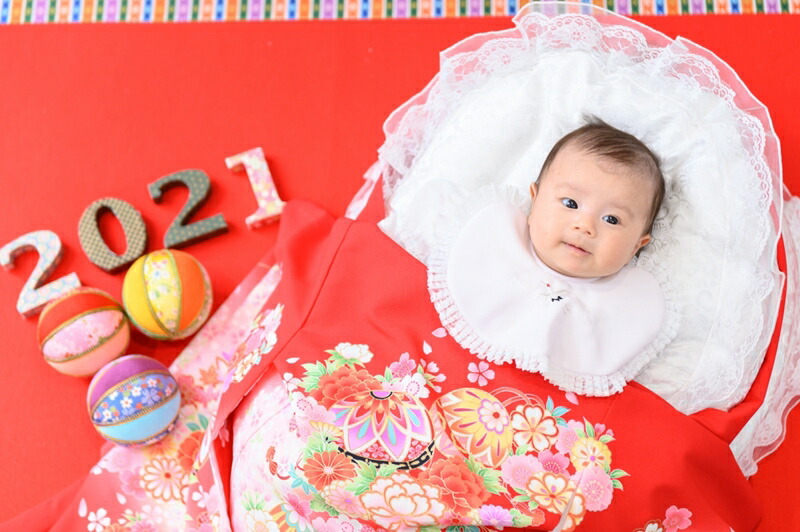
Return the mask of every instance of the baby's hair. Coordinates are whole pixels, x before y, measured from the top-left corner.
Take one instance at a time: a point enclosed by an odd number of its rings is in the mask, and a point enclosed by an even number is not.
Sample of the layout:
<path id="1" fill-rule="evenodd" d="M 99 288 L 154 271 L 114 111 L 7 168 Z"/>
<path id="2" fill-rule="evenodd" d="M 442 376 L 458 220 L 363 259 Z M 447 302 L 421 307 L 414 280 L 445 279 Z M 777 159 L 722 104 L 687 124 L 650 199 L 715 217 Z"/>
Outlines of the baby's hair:
<path id="1" fill-rule="evenodd" d="M 651 209 L 645 233 L 650 233 L 656 216 L 661 206 L 665 192 L 665 182 L 660 167 L 660 160 L 642 141 L 630 134 L 613 127 L 596 117 L 589 117 L 585 125 L 569 133 L 556 142 L 544 162 L 537 179 L 540 183 L 546 171 L 560 151 L 566 146 L 571 144 L 586 152 L 626 167 L 631 170 L 635 171 L 655 185 L 655 192 L 652 200 Z"/>

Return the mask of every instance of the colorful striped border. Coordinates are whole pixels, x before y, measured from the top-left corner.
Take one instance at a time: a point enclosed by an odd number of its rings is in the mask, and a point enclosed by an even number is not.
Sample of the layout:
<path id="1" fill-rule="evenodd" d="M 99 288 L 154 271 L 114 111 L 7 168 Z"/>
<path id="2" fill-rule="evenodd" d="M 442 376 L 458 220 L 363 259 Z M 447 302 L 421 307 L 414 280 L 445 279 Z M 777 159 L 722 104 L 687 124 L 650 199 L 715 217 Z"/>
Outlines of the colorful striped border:
<path id="1" fill-rule="evenodd" d="M 512 16 L 529 0 L 0 0 L 0 24 L 58 23 L 163 22 L 271 20 L 425 18 L 491 16 Z M 800 14 L 800 0 L 583 0 L 583 3 L 597 5 L 624 15 L 744 14 Z"/>

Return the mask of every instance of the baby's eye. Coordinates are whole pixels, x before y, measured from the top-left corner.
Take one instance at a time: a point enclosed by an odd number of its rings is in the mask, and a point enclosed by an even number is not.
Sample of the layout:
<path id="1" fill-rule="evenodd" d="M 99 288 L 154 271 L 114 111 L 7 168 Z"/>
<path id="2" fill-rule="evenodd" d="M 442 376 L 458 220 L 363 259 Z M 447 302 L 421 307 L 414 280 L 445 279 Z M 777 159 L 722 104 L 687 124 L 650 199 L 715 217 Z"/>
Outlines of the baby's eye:
<path id="1" fill-rule="evenodd" d="M 607 223 L 612 224 L 610 225 L 615 225 L 619 223 L 619 219 L 616 217 L 612 215 L 607 215 L 603 217 L 603 220 Z"/>
<path id="2" fill-rule="evenodd" d="M 561 201 L 564 206 L 570 209 L 577 209 L 578 206 L 576 201 L 572 199 L 568 198 L 563 198 Z"/>

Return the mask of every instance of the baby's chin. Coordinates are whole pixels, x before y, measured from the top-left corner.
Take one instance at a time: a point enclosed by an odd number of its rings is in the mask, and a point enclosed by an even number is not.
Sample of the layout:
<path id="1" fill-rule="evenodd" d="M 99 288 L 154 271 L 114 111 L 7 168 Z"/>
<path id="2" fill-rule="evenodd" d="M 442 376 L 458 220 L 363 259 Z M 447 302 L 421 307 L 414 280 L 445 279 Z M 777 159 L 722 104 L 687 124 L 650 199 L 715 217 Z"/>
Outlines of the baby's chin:
<path id="1" fill-rule="evenodd" d="M 542 262 L 552 270 L 567 277 L 582 279 L 591 279 L 605 277 L 618 273 L 619 269 L 612 271 L 601 270 L 590 265 L 580 264 L 570 264 L 569 261 L 560 261 L 556 260 L 548 261 L 542 258 Z M 580 262 L 586 262 L 585 260 Z"/>

